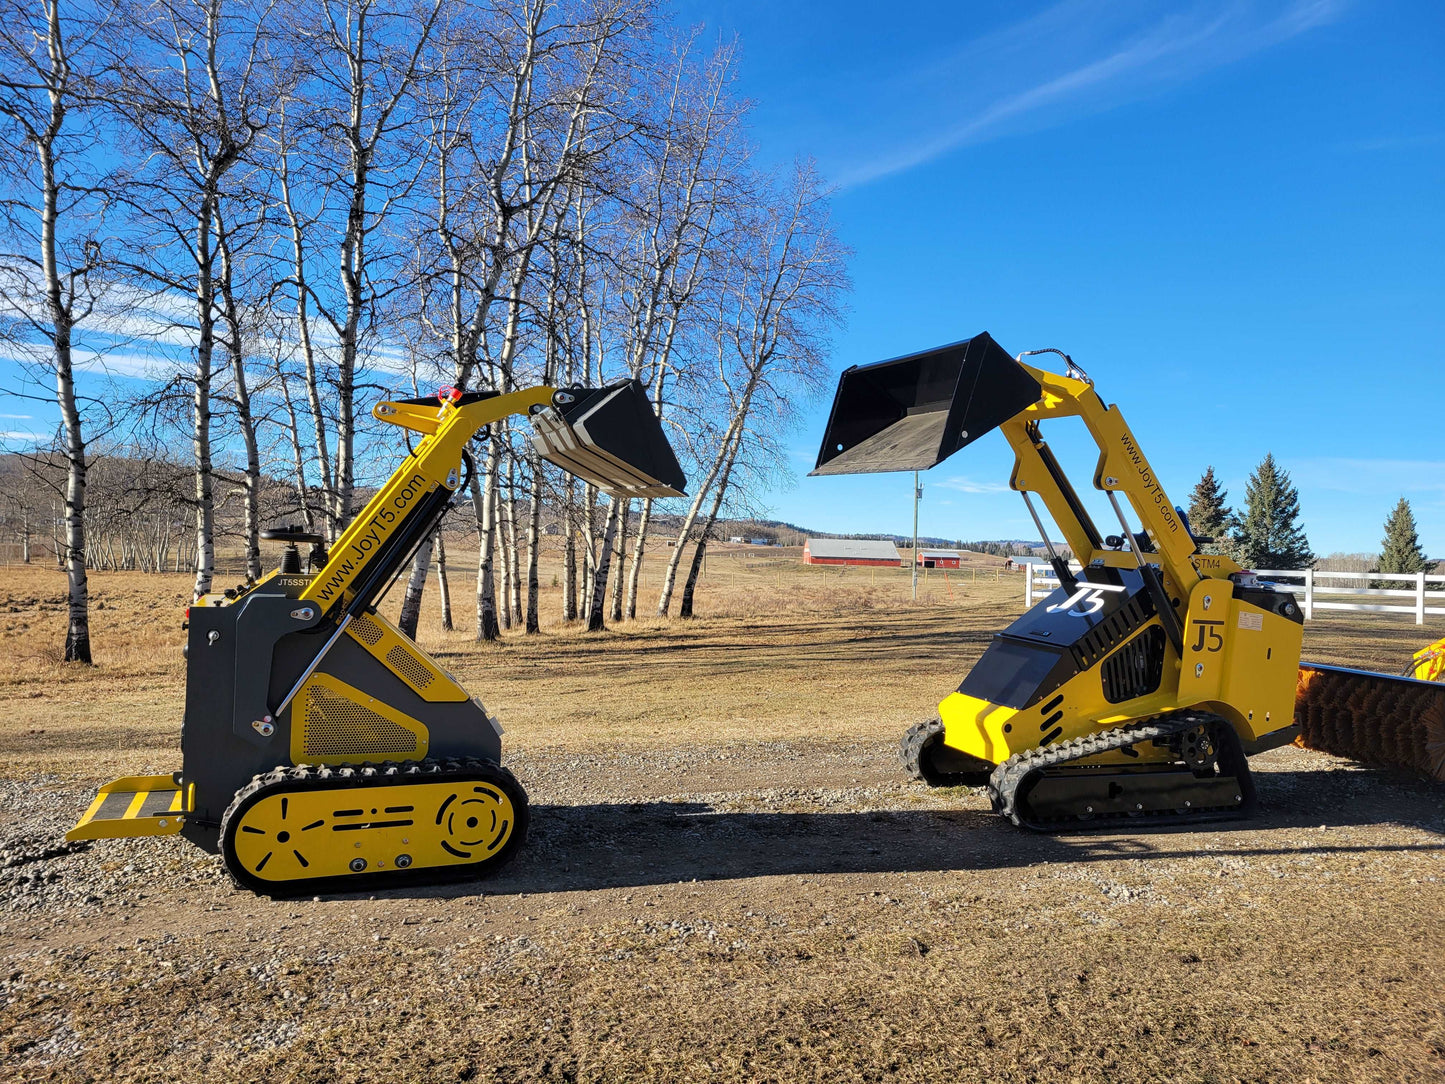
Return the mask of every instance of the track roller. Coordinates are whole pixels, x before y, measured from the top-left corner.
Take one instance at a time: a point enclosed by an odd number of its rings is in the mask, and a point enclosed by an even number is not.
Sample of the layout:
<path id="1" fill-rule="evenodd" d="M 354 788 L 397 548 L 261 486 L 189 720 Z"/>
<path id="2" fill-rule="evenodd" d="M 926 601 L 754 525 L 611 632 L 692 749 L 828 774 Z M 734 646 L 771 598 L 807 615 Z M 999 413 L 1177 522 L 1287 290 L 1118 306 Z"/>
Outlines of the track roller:
<path id="1" fill-rule="evenodd" d="M 988 786 L 994 810 L 1018 826 L 1041 832 L 1117 827 L 1122 823 L 1157 826 L 1236 818 L 1248 814 L 1256 804 L 1255 791 L 1242 744 L 1232 726 L 1220 716 L 1189 709 L 1017 753 L 995 768 Z M 1175 763 L 1126 766 L 1079 764 L 1090 758 L 1147 743 L 1171 750 Z"/>
<path id="2" fill-rule="evenodd" d="M 909 728 L 900 742 L 900 761 L 910 776 L 934 787 L 987 786 L 994 765 L 946 746 L 943 742 L 944 727 L 941 720 L 936 717 Z"/>

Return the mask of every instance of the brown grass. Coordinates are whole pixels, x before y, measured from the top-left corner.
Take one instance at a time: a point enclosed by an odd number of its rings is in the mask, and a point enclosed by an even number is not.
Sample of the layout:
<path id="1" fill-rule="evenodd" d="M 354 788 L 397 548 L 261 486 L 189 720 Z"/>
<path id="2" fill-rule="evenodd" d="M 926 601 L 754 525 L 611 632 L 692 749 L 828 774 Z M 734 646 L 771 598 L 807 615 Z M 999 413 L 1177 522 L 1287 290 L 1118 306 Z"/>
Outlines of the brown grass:
<path id="1" fill-rule="evenodd" d="M 434 1081 L 1336 1081 L 1445 1080 L 1445 824 L 1436 793 L 1301 749 L 1280 749 L 1256 760 L 1264 813 L 1252 821 L 1195 830 L 1038 838 L 1007 829 L 971 792 L 927 792 L 902 781 L 891 751 L 902 728 L 929 713 L 1022 605 L 1022 583 L 929 578 L 921 602 L 908 601 L 907 574 L 803 568 L 747 556 L 710 558 L 695 622 L 644 619 L 595 636 L 559 624 L 557 590 L 545 589 L 543 633 L 478 646 L 468 631 L 440 634 L 431 593 L 421 641 L 504 719 L 508 754 L 535 798 L 534 836 L 515 866 L 484 885 L 279 903 L 234 892 L 209 858 L 178 840 L 107 843 L 54 863 L 59 886 L 85 875 L 71 908 L 23 908 L 29 888 L 3 882 L 20 911 L 0 912 L 0 1063 L 13 1080 Z M 90 782 L 116 773 L 178 767 L 182 577 L 95 576 L 96 668 L 65 668 L 53 660 L 65 620 L 53 571 L 0 571 L 0 778 L 27 781 L 0 823 L 13 836 L 30 820 L 65 821 Z M 1429 633 L 1393 618 L 1328 615 L 1307 627 L 1307 656 L 1396 671 Z M 456 576 L 460 617 L 469 614 L 467 577 Z"/>
<path id="2" fill-rule="evenodd" d="M 924 576 L 918 602 L 910 601 L 909 571 L 810 567 L 740 546 L 709 557 L 693 621 L 644 617 L 596 635 L 562 623 L 555 568 L 543 565 L 539 636 L 508 632 L 500 644 L 477 644 L 468 554 L 454 556 L 453 589 L 458 632 L 442 633 L 435 589 L 427 592 L 419 641 L 504 720 L 513 749 L 809 737 L 862 738 L 894 733 L 929 713 L 981 653 L 992 634 L 1022 610 L 1022 579 L 984 564 L 977 582 L 967 572 Z M 187 576 L 114 573 L 92 575 L 94 667 L 72 667 L 58 662 L 65 625 L 62 576 L 52 569 L 13 567 L 0 571 L 0 698 L 13 705 L 0 719 L 0 773 L 20 775 L 42 770 L 91 780 L 112 771 L 166 770 L 174 764 L 183 700 L 182 615 L 190 584 Z M 1308 625 L 1304 654 L 1321 661 L 1397 672 L 1425 636 L 1404 620 L 1331 614 Z M 653 610 L 663 557 L 650 557 L 639 611 Z M 399 587 L 383 606 L 394 617 Z"/>
<path id="3" fill-rule="evenodd" d="M 436 592 L 428 589 L 419 641 L 502 718 L 515 749 L 580 745 L 891 733 L 931 708 L 997 628 L 1021 608 L 1021 580 L 928 575 L 917 603 L 910 602 L 908 572 L 804 567 L 790 560 L 759 559 L 746 554 L 710 557 L 693 621 L 645 617 L 598 635 L 560 621 L 561 593 L 544 565 L 540 636 L 509 632 L 498 645 L 475 642 L 473 586 L 465 575 L 452 574 L 458 632 L 441 633 Z M 182 619 L 190 582 L 186 576 L 119 573 L 92 575 L 94 667 L 69 667 L 57 661 L 65 626 L 62 576 L 50 569 L 13 567 L 0 573 L 0 696 L 18 708 L 0 719 L 0 773 L 23 774 L 40 770 L 94 779 L 109 771 L 165 770 L 174 759 L 183 702 Z M 662 558 L 647 570 L 640 609 L 653 611 Z M 847 680 L 847 668 L 864 660 L 877 677 L 863 688 Z M 395 617 L 399 587 L 382 607 Z"/>

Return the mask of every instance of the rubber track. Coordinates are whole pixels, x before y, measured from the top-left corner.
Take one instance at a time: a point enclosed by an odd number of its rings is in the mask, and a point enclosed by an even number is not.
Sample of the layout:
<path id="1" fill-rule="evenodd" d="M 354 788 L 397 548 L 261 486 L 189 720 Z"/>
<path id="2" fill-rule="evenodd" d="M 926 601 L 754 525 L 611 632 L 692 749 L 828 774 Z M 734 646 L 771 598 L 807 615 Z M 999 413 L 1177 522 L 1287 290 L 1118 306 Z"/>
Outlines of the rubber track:
<path id="1" fill-rule="evenodd" d="M 975 772 L 944 772 L 926 764 L 927 752 L 935 742 L 941 742 L 944 730 L 942 720 L 936 717 L 909 728 L 900 742 L 899 754 L 901 764 L 910 777 L 935 787 L 964 786 L 987 786 L 992 768 L 988 761 L 978 760 L 979 770 Z"/>
<path id="2" fill-rule="evenodd" d="M 1017 798 L 1020 787 L 1036 772 L 1156 739 L 1166 739 L 1198 725 L 1220 725 L 1231 734 L 1235 733 L 1226 720 L 1213 714 L 1186 710 L 1018 753 L 994 768 L 988 785 L 994 811 L 1008 818 L 1014 825 L 1035 831 L 1046 832 L 1064 829 L 1103 828 L 1120 821 L 1150 826 L 1159 826 L 1240 817 L 1253 807 L 1253 789 L 1242 750 L 1236 751 L 1245 803 L 1223 807 L 1203 807 L 1184 813 L 1168 811 L 1082 815 L 1057 821 L 1034 821 L 1020 810 Z"/>
<path id="3" fill-rule="evenodd" d="M 468 879 L 491 874 L 508 863 L 525 840 L 528 821 L 528 802 L 526 792 L 508 769 L 486 759 L 466 757 L 341 766 L 281 766 L 256 776 L 236 793 L 220 820 L 219 841 L 224 859 L 226 854 L 229 822 L 258 793 L 270 790 L 296 790 L 315 785 L 319 789 L 340 789 L 373 785 L 380 779 L 393 779 L 398 784 L 441 782 L 453 775 L 463 778 L 499 772 L 509 783 L 517 820 L 501 854 L 479 863 L 450 867 L 432 867 L 269 883 L 239 870 L 228 859 L 224 864 L 237 887 L 262 894 L 281 896 L 341 891 L 348 892 Z M 485 866 L 485 874 L 478 874 L 476 866 Z"/>

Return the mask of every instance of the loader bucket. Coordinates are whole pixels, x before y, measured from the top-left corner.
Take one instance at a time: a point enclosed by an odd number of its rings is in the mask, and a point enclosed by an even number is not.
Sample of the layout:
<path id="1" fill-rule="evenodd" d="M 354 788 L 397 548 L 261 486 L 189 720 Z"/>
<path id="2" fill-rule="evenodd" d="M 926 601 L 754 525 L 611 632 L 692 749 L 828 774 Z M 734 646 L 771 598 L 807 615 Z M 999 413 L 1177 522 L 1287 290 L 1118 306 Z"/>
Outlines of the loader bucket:
<path id="1" fill-rule="evenodd" d="M 553 397 L 553 403 L 531 415 L 534 444 L 542 458 L 609 493 L 625 497 L 658 497 L 683 496 L 687 481 L 641 383 L 636 378 L 597 389 L 574 388 L 560 389 Z"/>
<path id="2" fill-rule="evenodd" d="M 850 474 L 928 469 L 993 429 L 1039 399 L 1042 393 L 1038 383 L 985 332 L 962 342 L 874 364 L 849 368 L 842 374 L 813 475 Z"/>

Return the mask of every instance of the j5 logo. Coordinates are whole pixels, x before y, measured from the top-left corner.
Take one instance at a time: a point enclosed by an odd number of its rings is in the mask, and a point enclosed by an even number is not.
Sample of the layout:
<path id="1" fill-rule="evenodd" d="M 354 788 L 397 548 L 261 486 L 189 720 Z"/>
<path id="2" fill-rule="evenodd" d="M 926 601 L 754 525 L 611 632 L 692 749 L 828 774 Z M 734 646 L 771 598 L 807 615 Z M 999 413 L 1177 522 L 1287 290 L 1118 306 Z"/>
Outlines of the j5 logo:
<path id="1" fill-rule="evenodd" d="M 1046 612 L 1055 613 L 1069 612 L 1072 616 L 1085 617 L 1100 612 L 1103 608 L 1107 594 L 1123 592 L 1127 589 L 1120 585 L 1098 584 L 1083 584 L 1068 598 L 1058 603 L 1048 606 Z"/>
<path id="2" fill-rule="evenodd" d="M 1194 623 L 1198 634 L 1197 638 L 1191 646 L 1192 652 L 1204 652 L 1215 653 L 1221 651 L 1224 645 L 1224 639 L 1218 630 L 1226 623 L 1221 620 L 1200 620 L 1196 619 Z"/>

